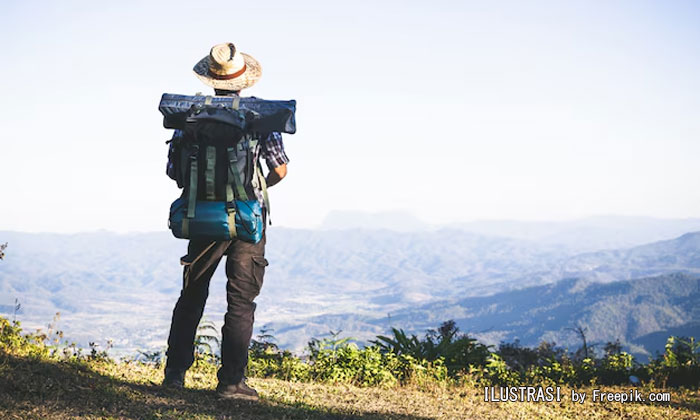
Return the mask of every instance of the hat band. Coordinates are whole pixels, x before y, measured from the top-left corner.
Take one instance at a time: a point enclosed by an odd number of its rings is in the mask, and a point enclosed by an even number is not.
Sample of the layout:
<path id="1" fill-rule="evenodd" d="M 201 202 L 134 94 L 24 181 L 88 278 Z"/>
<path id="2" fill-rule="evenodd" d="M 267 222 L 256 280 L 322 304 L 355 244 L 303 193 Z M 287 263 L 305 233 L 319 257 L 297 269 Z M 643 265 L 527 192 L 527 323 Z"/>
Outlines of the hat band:
<path id="1" fill-rule="evenodd" d="M 247 68 L 248 67 L 245 63 L 241 70 L 237 71 L 236 73 L 223 75 L 219 75 L 211 72 L 211 69 L 209 69 L 208 74 L 213 78 L 219 80 L 228 80 L 233 79 L 240 76 L 245 72 Z"/>

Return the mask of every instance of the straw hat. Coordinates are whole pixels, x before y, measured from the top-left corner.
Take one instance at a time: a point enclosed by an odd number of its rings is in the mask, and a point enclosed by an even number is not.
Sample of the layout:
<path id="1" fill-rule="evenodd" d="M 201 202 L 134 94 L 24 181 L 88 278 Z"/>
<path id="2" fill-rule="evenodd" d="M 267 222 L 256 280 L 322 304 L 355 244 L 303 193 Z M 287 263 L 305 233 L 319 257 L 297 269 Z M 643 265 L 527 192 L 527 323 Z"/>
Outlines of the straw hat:
<path id="1" fill-rule="evenodd" d="M 218 44 L 211 48 L 210 54 L 202 59 L 194 66 L 193 71 L 200 80 L 207 85 L 217 89 L 230 90 L 240 90 L 251 86 L 256 83 L 261 76 L 262 72 L 259 62 L 249 55 L 238 51 L 233 43 Z"/>

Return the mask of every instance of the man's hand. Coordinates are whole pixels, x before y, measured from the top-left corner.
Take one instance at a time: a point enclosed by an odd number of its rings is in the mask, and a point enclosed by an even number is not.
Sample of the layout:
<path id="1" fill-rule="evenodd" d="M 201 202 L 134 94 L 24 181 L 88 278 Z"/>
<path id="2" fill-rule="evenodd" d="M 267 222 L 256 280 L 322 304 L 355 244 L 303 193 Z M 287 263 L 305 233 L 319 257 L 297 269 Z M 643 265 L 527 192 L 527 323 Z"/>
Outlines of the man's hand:
<path id="1" fill-rule="evenodd" d="M 271 169 L 267 176 L 266 181 L 268 188 L 276 184 L 280 181 L 286 176 L 287 172 L 287 165 L 286 163 Z"/>

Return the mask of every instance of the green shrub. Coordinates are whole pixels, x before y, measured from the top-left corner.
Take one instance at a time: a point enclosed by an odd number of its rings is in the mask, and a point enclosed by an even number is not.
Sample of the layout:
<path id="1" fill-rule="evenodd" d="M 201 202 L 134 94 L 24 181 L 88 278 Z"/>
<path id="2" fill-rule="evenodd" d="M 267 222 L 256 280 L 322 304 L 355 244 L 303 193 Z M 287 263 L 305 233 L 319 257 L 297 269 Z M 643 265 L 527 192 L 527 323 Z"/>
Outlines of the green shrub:
<path id="1" fill-rule="evenodd" d="M 597 373 L 598 382 L 605 385 L 615 385 L 628 383 L 633 365 L 633 356 L 625 352 L 621 352 L 619 353 L 606 355 L 602 360 Z"/>
<path id="2" fill-rule="evenodd" d="M 374 386 L 389 387 L 408 382 L 423 384 L 446 381 L 448 377 L 447 369 L 441 359 L 431 362 L 417 359 L 410 355 L 404 354 L 399 355 L 382 352 L 378 345 L 361 348 L 347 339 L 339 339 L 335 333 L 333 339 L 313 339 L 310 343 L 310 356 L 307 363 L 287 351 L 280 351 L 274 346 L 267 347 L 255 346 L 251 348 L 248 375 L 254 377 L 269 377 L 297 381 L 314 381 L 330 383 L 345 383 L 360 386 Z"/>
<path id="3" fill-rule="evenodd" d="M 687 338 L 683 337 L 682 338 L 671 336 L 667 341 L 664 354 L 650 363 L 648 371 L 652 379 L 663 386 L 683 386 L 696 387 L 700 386 L 700 343 L 696 342 L 694 337 Z"/>
<path id="4" fill-rule="evenodd" d="M 0 317 L 0 345 L 4 350 L 13 349 L 17 349 L 25 347 L 28 343 L 27 337 L 21 335 L 21 331 L 20 322 L 18 321 L 11 323 L 4 317 Z"/>
<path id="5" fill-rule="evenodd" d="M 339 333 L 331 332 L 332 338 L 312 339 L 309 345 L 310 356 L 305 360 L 285 350 L 281 350 L 272 341 L 272 336 L 264 334 L 251 345 L 248 376 L 274 378 L 289 381 L 313 381 L 370 386 L 392 387 L 401 384 L 445 384 L 453 381 L 474 386 L 495 385 L 507 386 L 568 384 L 574 386 L 597 384 L 616 385 L 628 383 L 632 374 L 643 382 L 663 386 L 700 387 L 700 344 L 693 338 L 669 337 L 664 353 L 646 364 L 638 364 L 629 353 L 623 351 L 620 342 L 605 345 L 606 354 L 601 358 L 591 357 L 579 359 L 573 354 L 550 343 L 542 343 L 535 349 L 521 347 L 519 343 L 501 344 L 497 352 L 489 352 L 488 347 L 465 335 L 458 335 L 455 326 L 444 322 L 438 331 L 429 332 L 423 340 L 394 328 L 394 338 L 378 337 L 378 343 L 361 348 L 349 338 L 338 338 Z M 60 331 L 53 333 L 51 324 L 47 332 L 23 334 L 20 324 L 0 317 L 0 353 L 9 353 L 24 357 L 67 361 L 71 363 L 114 363 L 107 353 L 110 343 L 103 351 L 93 342 L 87 355 L 75 343 L 59 345 Z M 197 362 L 192 368 L 197 372 L 214 375 L 218 366 L 218 359 L 212 355 L 211 346 L 201 345 L 206 341 L 216 345 L 216 341 L 202 334 Z M 162 363 L 163 351 L 141 352 L 142 357 L 157 365 Z"/>
<path id="6" fill-rule="evenodd" d="M 511 386 L 518 386 L 522 383 L 520 374 L 510 368 L 504 360 L 496 353 L 492 353 L 487 361 L 484 372 L 484 378 L 490 385 Z"/>
<path id="7" fill-rule="evenodd" d="M 289 351 L 280 351 L 271 347 L 266 349 L 262 349 L 258 351 L 251 350 L 248 366 L 248 375 L 252 377 L 275 378 L 291 381 L 307 381 L 311 379 L 310 372 L 310 366 L 297 357 L 293 356 Z"/>
<path id="8" fill-rule="evenodd" d="M 388 365 L 387 361 L 377 347 L 369 347 L 361 350 L 352 342 L 335 349 L 321 349 L 313 359 L 311 367 L 311 374 L 314 380 L 326 382 L 352 383 L 362 386 L 371 386 L 375 385 L 390 386 L 396 384 L 398 380 Z"/>
<path id="9" fill-rule="evenodd" d="M 575 376 L 572 385 L 590 385 L 596 382 L 597 372 L 595 364 L 595 360 L 590 358 L 585 358 L 575 365 Z"/>
<path id="10" fill-rule="evenodd" d="M 436 330 L 429 330 L 423 340 L 419 339 L 415 334 L 408 337 L 403 330 L 392 328 L 393 337 L 379 336 L 372 343 L 377 346 L 385 354 L 391 353 L 398 356 L 407 355 L 417 360 L 426 360 L 430 362 L 441 360 L 451 376 L 455 376 L 458 372 L 467 370 L 472 366 L 486 366 L 491 353 L 488 347 L 464 334 L 460 334 L 454 321 L 450 320 L 445 322 Z"/>

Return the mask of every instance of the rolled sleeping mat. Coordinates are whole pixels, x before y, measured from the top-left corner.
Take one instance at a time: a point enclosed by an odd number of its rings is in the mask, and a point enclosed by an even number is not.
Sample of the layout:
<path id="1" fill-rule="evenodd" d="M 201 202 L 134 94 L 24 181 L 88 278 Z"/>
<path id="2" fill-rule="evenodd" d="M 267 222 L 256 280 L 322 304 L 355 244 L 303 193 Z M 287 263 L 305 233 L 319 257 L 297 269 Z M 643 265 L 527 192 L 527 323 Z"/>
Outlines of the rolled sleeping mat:
<path id="1" fill-rule="evenodd" d="M 262 238 L 264 228 L 263 209 L 258 200 L 235 200 L 235 212 L 229 212 L 227 203 L 223 201 L 196 201 L 194 218 L 188 219 L 188 201 L 184 198 L 179 198 L 172 203 L 170 210 L 169 225 L 174 237 L 184 239 L 194 239 L 216 241 L 227 241 L 235 238 L 250 243 L 258 243 Z M 236 226 L 230 226 L 231 222 Z"/>
<path id="2" fill-rule="evenodd" d="M 280 132 L 294 134 L 296 130 L 295 116 L 296 100 L 283 101 L 279 100 L 265 100 L 253 97 L 241 97 L 239 103 L 239 109 L 247 111 L 247 118 L 251 119 L 247 125 L 250 130 L 262 132 Z M 159 104 L 159 111 L 164 115 L 164 128 L 183 128 L 187 114 L 193 105 L 204 105 L 207 95 L 193 95 L 195 96 L 164 93 Z M 233 107 L 233 97 L 227 96 L 210 96 L 212 106 Z"/>

